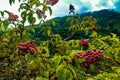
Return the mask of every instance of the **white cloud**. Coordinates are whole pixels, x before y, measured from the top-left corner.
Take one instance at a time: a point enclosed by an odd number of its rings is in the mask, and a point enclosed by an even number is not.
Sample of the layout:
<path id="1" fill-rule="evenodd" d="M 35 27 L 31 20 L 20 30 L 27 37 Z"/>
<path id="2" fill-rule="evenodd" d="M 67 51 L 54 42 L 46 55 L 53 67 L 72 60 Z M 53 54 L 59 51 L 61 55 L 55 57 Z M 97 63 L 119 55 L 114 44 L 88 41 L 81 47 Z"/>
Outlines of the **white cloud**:
<path id="1" fill-rule="evenodd" d="M 0 0 L 0 10 L 3 10 L 1 11 L 6 10 L 7 10 L 16 14 L 19 14 L 18 10 L 19 6 L 19 4 L 18 0 L 15 1 L 15 5 L 14 3 L 11 7 L 8 0 Z"/>
<path id="2" fill-rule="evenodd" d="M 73 4 L 75 8 L 75 11 L 79 12 L 80 9 L 81 10 L 86 11 L 84 9 L 85 7 L 85 9 L 88 8 L 88 11 L 93 11 L 103 9 L 115 8 L 114 4 L 115 4 L 116 1 L 120 1 L 118 0 L 107 0 L 107 2 L 108 2 L 107 5 L 108 6 L 102 6 L 100 2 L 101 1 L 101 2 L 104 1 L 102 2 L 106 1 L 106 0 L 59 0 L 59 1 L 56 5 L 52 6 L 53 13 L 51 17 L 47 11 L 47 19 L 48 19 L 59 16 L 63 16 L 68 15 L 69 11 L 69 4 Z M 11 7 L 9 4 L 9 0 L 0 0 L 0 10 L 7 10 L 19 15 L 21 13 L 18 12 L 19 4 L 18 0 L 14 0 L 16 1 L 15 4 L 14 3 Z M 83 11 L 80 11 L 80 13 L 81 12 Z"/>

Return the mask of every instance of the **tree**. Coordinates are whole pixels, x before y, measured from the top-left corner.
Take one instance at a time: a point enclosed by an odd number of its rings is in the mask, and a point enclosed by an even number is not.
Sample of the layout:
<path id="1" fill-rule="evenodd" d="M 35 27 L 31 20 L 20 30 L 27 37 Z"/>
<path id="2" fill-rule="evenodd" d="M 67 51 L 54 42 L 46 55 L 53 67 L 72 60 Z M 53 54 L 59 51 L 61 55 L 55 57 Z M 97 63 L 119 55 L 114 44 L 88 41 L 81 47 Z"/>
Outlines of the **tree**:
<path id="1" fill-rule="evenodd" d="M 37 15 L 37 18 L 39 18 L 40 19 L 40 24 L 43 23 L 43 22 L 47 24 L 47 21 L 44 21 L 44 18 L 46 17 L 45 12 L 48 10 L 49 10 L 51 16 L 52 13 L 50 6 L 47 5 L 50 5 L 52 6 L 58 2 L 58 0 L 43 0 L 43 2 L 42 3 L 38 0 L 23 0 L 23 1 L 19 0 L 19 2 L 21 2 L 20 8 L 19 9 L 20 12 L 20 11 L 22 20 L 18 20 L 18 18 L 19 16 L 16 15 L 8 11 L 0 11 L 1 17 L 0 17 L 0 23 L 2 24 L 0 26 L 0 43 L 2 44 L 0 45 L 0 60 L 2 61 L 0 62 L 0 79 L 8 79 L 8 80 L 13 80 L 14 79 L 18 80 L 21 79 L 21 80 L 26 80 L 27 78 L 28 80 L 89 80 L 89 79 L 106 79 L 107 76 L 107 79 L 111 80 L 111 79 L 119 79 L 119 63 L 120 60 L 119 52 L 120 51 L 119 46 L 120 45 L 120 40 L 115 34 L 111 34 L 112 35 L 102 36 L 98 34 L 96 31 L 96 29 L 97 29 L 95 25 L 96 25 L 96 20 L 91 17 L 84 17 L 84 19 L 81 22 L 79 22 L 79 18 L 81 17 L 77 13 L 75 17 L 69 17 L 67 20 L 70 23 L 70 26 L 69 29 L 72 32 L 71 35 L 64 39 L 59 34 L 56 34 L 52 32 L 51 27 L 48 25 L 48 26 L 44 26 L 41 30 L 44 35 L 49 36 L 49 39 L 45 41 L 41 41 L 39 39 L 36 39 L 31 41 L 29 32 L 30 30 L 34 31 L 34 29 L 32 27 L 25 27 L 25 25 L 24 25 L 27 20 L 31 25 L 34 25 L 37 19 L 36 18 L 33 14 Z M 87 35 L 90 36 L 90 39 L 85 40 L 85 39 L 79 39 L 79 40 L 68 39 L 75 35 L 76 33 L 83 31 L 85 35 Z M 15 0 L 9 0 L 9 1 L 11 5 L 15 2 Z M 8 14 L 8 18 L 5 18 L 4 14 Z M 9 25 L 11 25 L 12 23 L 13 27 L 12 28 L 8 28 Z M 37 43 L 39 40 L 40 44 L 37 45 Z M 42 9 L 40 9 L 38 7 L 42 7 Z M 96 29 L 93 29 L 93 25 Z M 56 24 L 53 22 L 53 25 Z M 110 77 L 112 75 L 112 77 Z M 115 76 L 113 76 L 114 74 Z M 47 1 L 47 3 L 46 2 Z"/>

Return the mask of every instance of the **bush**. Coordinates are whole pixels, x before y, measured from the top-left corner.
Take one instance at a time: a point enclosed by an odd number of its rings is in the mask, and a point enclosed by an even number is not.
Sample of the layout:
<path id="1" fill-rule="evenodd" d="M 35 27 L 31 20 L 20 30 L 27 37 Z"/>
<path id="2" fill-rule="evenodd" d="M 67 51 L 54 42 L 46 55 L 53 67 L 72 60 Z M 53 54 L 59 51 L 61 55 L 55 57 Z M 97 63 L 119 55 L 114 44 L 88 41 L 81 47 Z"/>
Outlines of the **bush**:
<path id="1" fill-rule="evenodd" d="M 83 22 L 79 22 L 79 16 L 77 13 L 76 16 L 78 18 L 68 18 L 67 21 L 71 23 L 69 29 L 71 31 L 72 31 L 71 35 L 64 39 L 58 34 L 53 33 L 50 27 L 51 26 L 44 26 L 41 31 L 45 36 L 49 36 L 49 39 L 45 41 L 40 41 L 37 37 L 35 40 L 31 40 L 29 31 L 33 31 L 35 30 L 31 27 L 25 27 L 25 22 L 27 21 L 32 25 L 34 25 L 36 21 L 36 18 L 40 19 L 40 25 L 43 21 L 47 24 L 47 21 L 44 21 L 45 17 L 45 13 L 48 9 L 50 13 L 51 16 L 52 12 L 52 9 L 51 11 L 50 5 L 52 6 L 57 3 L 58 0 L 47 0 L 49 3 L 45 4 L 46 0 L 44 0 L 45 1 L 41 2 L 38 0 L 30 0 L 30 2 L 28 2 L 29 0 L 24 1 L 18 0 L 22 3 L 21 4 L 19 9 L 21 13 L 21 19 L 23 20 L 19 20 L 18 16 L 8 11 L 0 11 L 1 16 L 0 21 L 0 44 L 1 42 L 0 49 L 0 79 L 6 80 L 14 80 L 12 79 L 19 80 L 27 80 L 25 79 L 32 80 L 85 80 L 99 80 L 97 79 L 104 80 L 119 80 L 120 76 L 119 74 L 120 72 L 119 68 L 120 60 L 120 51 L 119 44 L 120 46 L 120 41 L 119 37 L 114 34 L 103 36 L 99 35 L 96 31 L 96 20 L 91 17 L 86 17 L 81 21 Z M 89 35 L 89 39 L 86 39 L 81 45 L 81 40 L 85 40 L 83 39 L 76 40 L 70 39 L 70 38 L 80 31 L 84 31 L 85 35 Z M 14 2 L 14 0 L 9 0 L 11 6 Z M 6 19 L 4 15 L 4 14 L 8 14 L 8 18 Z M 38 7 L 42 7 L 42 10 L 38 8 Z M 10 25 L 14 26 L 10 28 L 9 27 Z M 95 29 L 93 29 L 93 26 L 95 26 Z M 87 55 L 87 58 L 85 58 L 85 55 Z M 87 65 L 88 66 L 83 66 L 83 65 Z M 37 17 L 35 16 L 33 15 L 37 15 Z M 84 58 L 81 57 L 84 56 Z M 93 60 L 92 62 L 90 61 Z"/>

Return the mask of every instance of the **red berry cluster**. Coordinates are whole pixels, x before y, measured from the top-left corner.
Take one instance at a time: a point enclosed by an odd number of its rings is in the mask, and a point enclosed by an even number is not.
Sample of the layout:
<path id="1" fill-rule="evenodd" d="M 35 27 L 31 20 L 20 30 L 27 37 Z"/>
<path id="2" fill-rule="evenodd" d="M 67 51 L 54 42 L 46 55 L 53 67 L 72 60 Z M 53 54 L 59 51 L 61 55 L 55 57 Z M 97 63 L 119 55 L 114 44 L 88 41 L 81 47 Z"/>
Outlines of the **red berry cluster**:
<path id="1" fill-rule="evenodd" d="M 36 11 L 39 15 L 45 19 L 47 16 L 46 17 L 45 12 L 39 9 L 36 10 Z"/>
<path id="2" fill-rule="evenodd" d="M 82 63 L 83 68 L 84 67 L 88 67 L 92 64 L 98 62 L 102 59 L 103 55 L 103 50 L 95 50 L 97 51 L 90 50 L 86 50 L 86 53 L 84 54 L 81 52 L 80 52 L 75 55 L 79 58 L 83 58 L 84 60 Z"/>
<path id="3" fill-rule="evenodd" d="M 93 25 L 92 28 L 93 31 L 97 29 L 95 25 Z"/>
<path id="4" fill-rule="evenodd" d="M 33 54 L 37 51 L 37 45 L 33 44 L 35 43 L 29 42 L 24 42 L 26 43 L 21 43 L 18 47 L 19 49 L 25 52 L 29 52 Z"/>
<path id="5" fill-rule="evenodd" d="M 59 0 L 46 0 L 46 5 L 51 5 L 52 6 L 56 4 Z"/>
<path id="6" fill-rule="evenodd" d="M 87 40 L 80 40 L 80 45 L 84 46 L 88 46 L 89 45 Z"/>
<path id="7" fill-rule="evenodd" d="M 8 21 L 17 21 L 18 17 L 19 16 L 12 13 L 9 13 Z"/>

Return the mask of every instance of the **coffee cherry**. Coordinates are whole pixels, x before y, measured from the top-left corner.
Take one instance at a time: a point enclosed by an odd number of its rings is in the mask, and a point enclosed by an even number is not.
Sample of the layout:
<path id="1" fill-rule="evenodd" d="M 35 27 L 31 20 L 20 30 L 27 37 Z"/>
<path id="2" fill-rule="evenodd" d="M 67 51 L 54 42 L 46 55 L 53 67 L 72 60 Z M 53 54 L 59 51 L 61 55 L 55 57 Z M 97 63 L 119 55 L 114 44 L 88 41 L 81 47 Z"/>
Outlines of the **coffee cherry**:
<path id="1" fill-rule="evenodd" d="M 103 55 L 103 50 L 95 50 L 97 51 L 90 50 L 86 50 L 86 53 L 85 54 L 81 52 L 80 52 L 75 55 L 79 58 L 83 58 L 84 60 L 82 64 L 82 66 L 87 68 L 88 67 L 92 64 L 98 62 L 102 59 Z"/>
<path id="2" fill-rule="evenodd" d="M 25 52 L 30 52 L 31 54 L 36 53 L 37 49 L 37 45 L 33 44 L 35 43 L 29 42 L 24 42 L 26 43 L 21 43 L 18 47 L 19 49 Z"/>
<path id="3" fill-rule="evenodd" d="M 46 5 L 51 5 L 52 6 L 56 4 L 59 0 L 46 0 Z"/>
<path id="4" fill-rule="evenodd" d="M 93 31 L 97 29 L 95 25 L 93 25 L 92 28 Z"/>
<path id="5" fill-rule="evenodd" d="M 19 16 L 12 13 L 9 13 L 8 21 L 11 21 L 9 22 L 13 21 L 17 21 L 18 17 Z"/>
<path id="6" fill-rule="evenodd" d="M 80 45 L 84 46 L 88 46 L 89 45 L 87 40 L 80 40 Z"/>
<path id="7" fill-rule="evenodd" d="M 79 52 L 75 55 L 79 58 L 83 58 L 83 53 L 81 52 Z"/>

